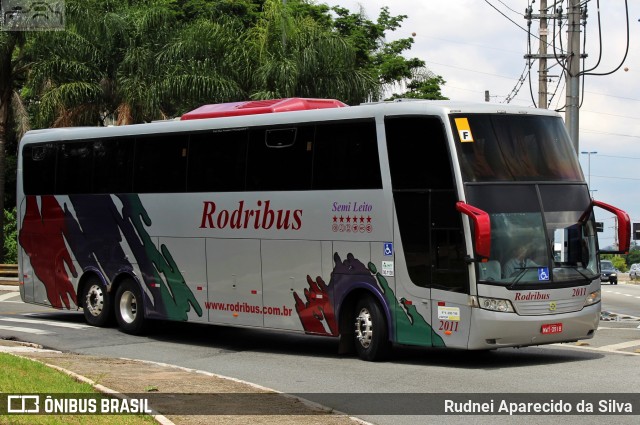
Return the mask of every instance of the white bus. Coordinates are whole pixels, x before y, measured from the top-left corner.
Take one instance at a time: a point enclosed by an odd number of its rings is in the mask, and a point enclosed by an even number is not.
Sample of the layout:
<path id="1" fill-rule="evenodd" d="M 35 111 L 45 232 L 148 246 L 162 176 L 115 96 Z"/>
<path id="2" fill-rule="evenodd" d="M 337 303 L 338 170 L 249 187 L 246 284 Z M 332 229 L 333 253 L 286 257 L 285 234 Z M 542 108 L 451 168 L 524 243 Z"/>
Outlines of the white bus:
<path id="1" fill-rule="evenodd" d="M 598 326 L 601 306 L 600 279 L 594 205 L 617 216 L 619 252 L 629 251 L 630 223 L 627 213 L 592 199 L 561 118 L 554 112 L 513 106 L 432 101 L 409 101 L 345 107 L 342 103 L 304 98 L 204 106 L 179 120 L 109 128 L 70 128 L 30 131 L 19 147 L 18 184 L 20 294 L 25 302 L 65 309 L 83 309 L 87 323 L 104 327 L 115 319 L 122 332 L 141 334 L 150 318 L 274 329 L 338 337 L 340 352 L 355 352 L 366 361 L 384 358 L 393 344 L 478 350 L 546 344 L 592 338 Z"/>

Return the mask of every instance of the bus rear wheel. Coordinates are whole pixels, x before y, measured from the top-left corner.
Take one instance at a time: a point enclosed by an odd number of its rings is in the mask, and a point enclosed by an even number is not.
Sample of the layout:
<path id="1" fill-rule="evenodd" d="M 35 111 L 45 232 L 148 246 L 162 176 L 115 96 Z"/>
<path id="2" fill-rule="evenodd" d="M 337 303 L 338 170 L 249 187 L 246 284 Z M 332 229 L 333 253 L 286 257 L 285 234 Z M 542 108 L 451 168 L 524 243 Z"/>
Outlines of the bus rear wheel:
<path id="1" fill-rule="evenodd" d="M 112 311 L 110 294 L 107 292 L 106 288 L 97 277 L 91 277 L 87 282 L 81 297 L 85 321 L 90 325 L 99 327 L 103 327 L 112 323 Z"/>
<path id="2" fill-rule="evenodd" d="M 370 296 L 361 299 L 356 303 L 354 323 L 354 341 L 357 353 L 362 360 L 369 361 L 379 361 L 385 359 L 388 355 L 390 351 L 390 343 L 388 339 L 388 330 L 385 318 L 381 308 L 378 302 Z"/>
<path id="3" fill-rule="evenodd" d="M 124 332 L 129 334 L 138 335 L 144 333 L 146 322 L 144 316 L 142 296 L 139 286 L 132 280 L 125 280 L 119 287 L 116 293 L 115 302 L 115 313 L 119 328 Z"/>

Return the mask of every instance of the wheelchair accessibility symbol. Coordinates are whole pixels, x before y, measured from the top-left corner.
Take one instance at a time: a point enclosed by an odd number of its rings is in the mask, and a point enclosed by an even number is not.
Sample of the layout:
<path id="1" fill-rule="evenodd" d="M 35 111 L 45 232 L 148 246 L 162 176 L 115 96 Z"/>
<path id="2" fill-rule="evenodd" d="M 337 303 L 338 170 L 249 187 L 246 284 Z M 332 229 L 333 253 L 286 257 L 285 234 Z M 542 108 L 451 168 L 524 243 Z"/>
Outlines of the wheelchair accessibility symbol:
<path id="1" fill-rule="evenodd" d="M 384 253 L 383 251 L 384 256 L 392 256 L 393 254 L 393 243 L 389 242 L 385 242 L 384 245 Z"/>
<path id="2" fill-rule="evenodd" d="M 538 280 L 541 281 L 548 281 L 549 279 L 549 271 L 547 267 L 542 267 L 538 268 Z"/>

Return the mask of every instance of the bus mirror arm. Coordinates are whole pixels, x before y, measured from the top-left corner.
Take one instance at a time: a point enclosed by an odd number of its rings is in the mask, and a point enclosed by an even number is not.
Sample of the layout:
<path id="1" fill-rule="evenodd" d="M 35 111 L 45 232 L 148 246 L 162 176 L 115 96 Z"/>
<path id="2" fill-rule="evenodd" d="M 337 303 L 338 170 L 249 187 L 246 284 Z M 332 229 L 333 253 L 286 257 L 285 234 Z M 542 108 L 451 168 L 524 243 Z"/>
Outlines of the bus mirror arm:
<path id="1" fill-rule="evenodd" d="M 456 203 L 456 209 L 460 212 L 468 216 L 473 222 L 474 246 L 476 257 L 475 259 L 469 256 L 465 259 L 467 262 L 482 261 L 490 257 L 491 239 L 490 216 L 484 211 L 465 203 L 465 202 L 460 201 Z"/>
<path id="2" fill-rule="evenodd" d="M 631 225 L 631 221 L 629 216 L 626 212 L 615 207 L 600 201 L 592 200 L 592 205 L 603 209 L 612 213 L 616 216 L 618 224 L 617 226 L 618 238 L 618 251 L 600 251 L 600 253 L 625 254 L 628 254 L 630 247 Z"/>

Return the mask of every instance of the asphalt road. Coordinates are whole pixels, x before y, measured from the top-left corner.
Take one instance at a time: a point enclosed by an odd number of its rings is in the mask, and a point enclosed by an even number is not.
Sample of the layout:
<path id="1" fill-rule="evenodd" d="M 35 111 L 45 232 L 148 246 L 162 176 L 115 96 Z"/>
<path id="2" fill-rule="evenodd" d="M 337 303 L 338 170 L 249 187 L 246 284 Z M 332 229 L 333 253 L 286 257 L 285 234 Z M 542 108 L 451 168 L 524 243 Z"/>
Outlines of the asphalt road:
<path id="1" fill-rule="evenodd" d="M 448 424 L 465 423 L 532 423 L 532 416 L 417 416 L 409 414 L 416 405 L 414 399 L 430 393 L 460 395 L 480 399 L 483 393 L 495 393 L 496 399 L 509 397 L 516 393 L 563 394 L 567 397 L 581 397 L 572 394 L 595 393 L 596 397 L 606 399 L 624 397 L 618 393 L 632 393 L 640 401 L 640 311 L 628 302 L 640 287 L 621 284 L 616 286 L 603 285 L 603 309 L 625 309 L 622 315 L 607 315 L 594 339 L 579 343 L 517 349 L 504 349 L 486 353 L 429 349 L 397 348 L 391 361 L 375 364 L 337 355 L 337 342 L 332 339 L 257 330 L 177 323 L 157 323 L 146 337 L 138 337 L 122 334 L 116 328 L 100 329 L 85 326 L 81 312 L 62 312 L 22 303 L 7 293 L 0 291 L 0 338 L 17 338 L 60 350 L 88 354 L 159 361 L 234 377 L 286 392 L 307 394 L 307 398 L 320 402 L 340 410 L 357 409 L 363 395 L 388 409 L 393 415 L 372 415 L 366 406 L 356 412 L 358 417 L 379 424 L 403 424 L 426 423 L 436 418 Z M 559 421 L 570 424 L 637 423 L 640 405 L 633 416 L 597 415 L 555 416 L 535 416 L 534 423 L 555 424 Z M 621 296 L 613 292 L 632 294 Z"/>

